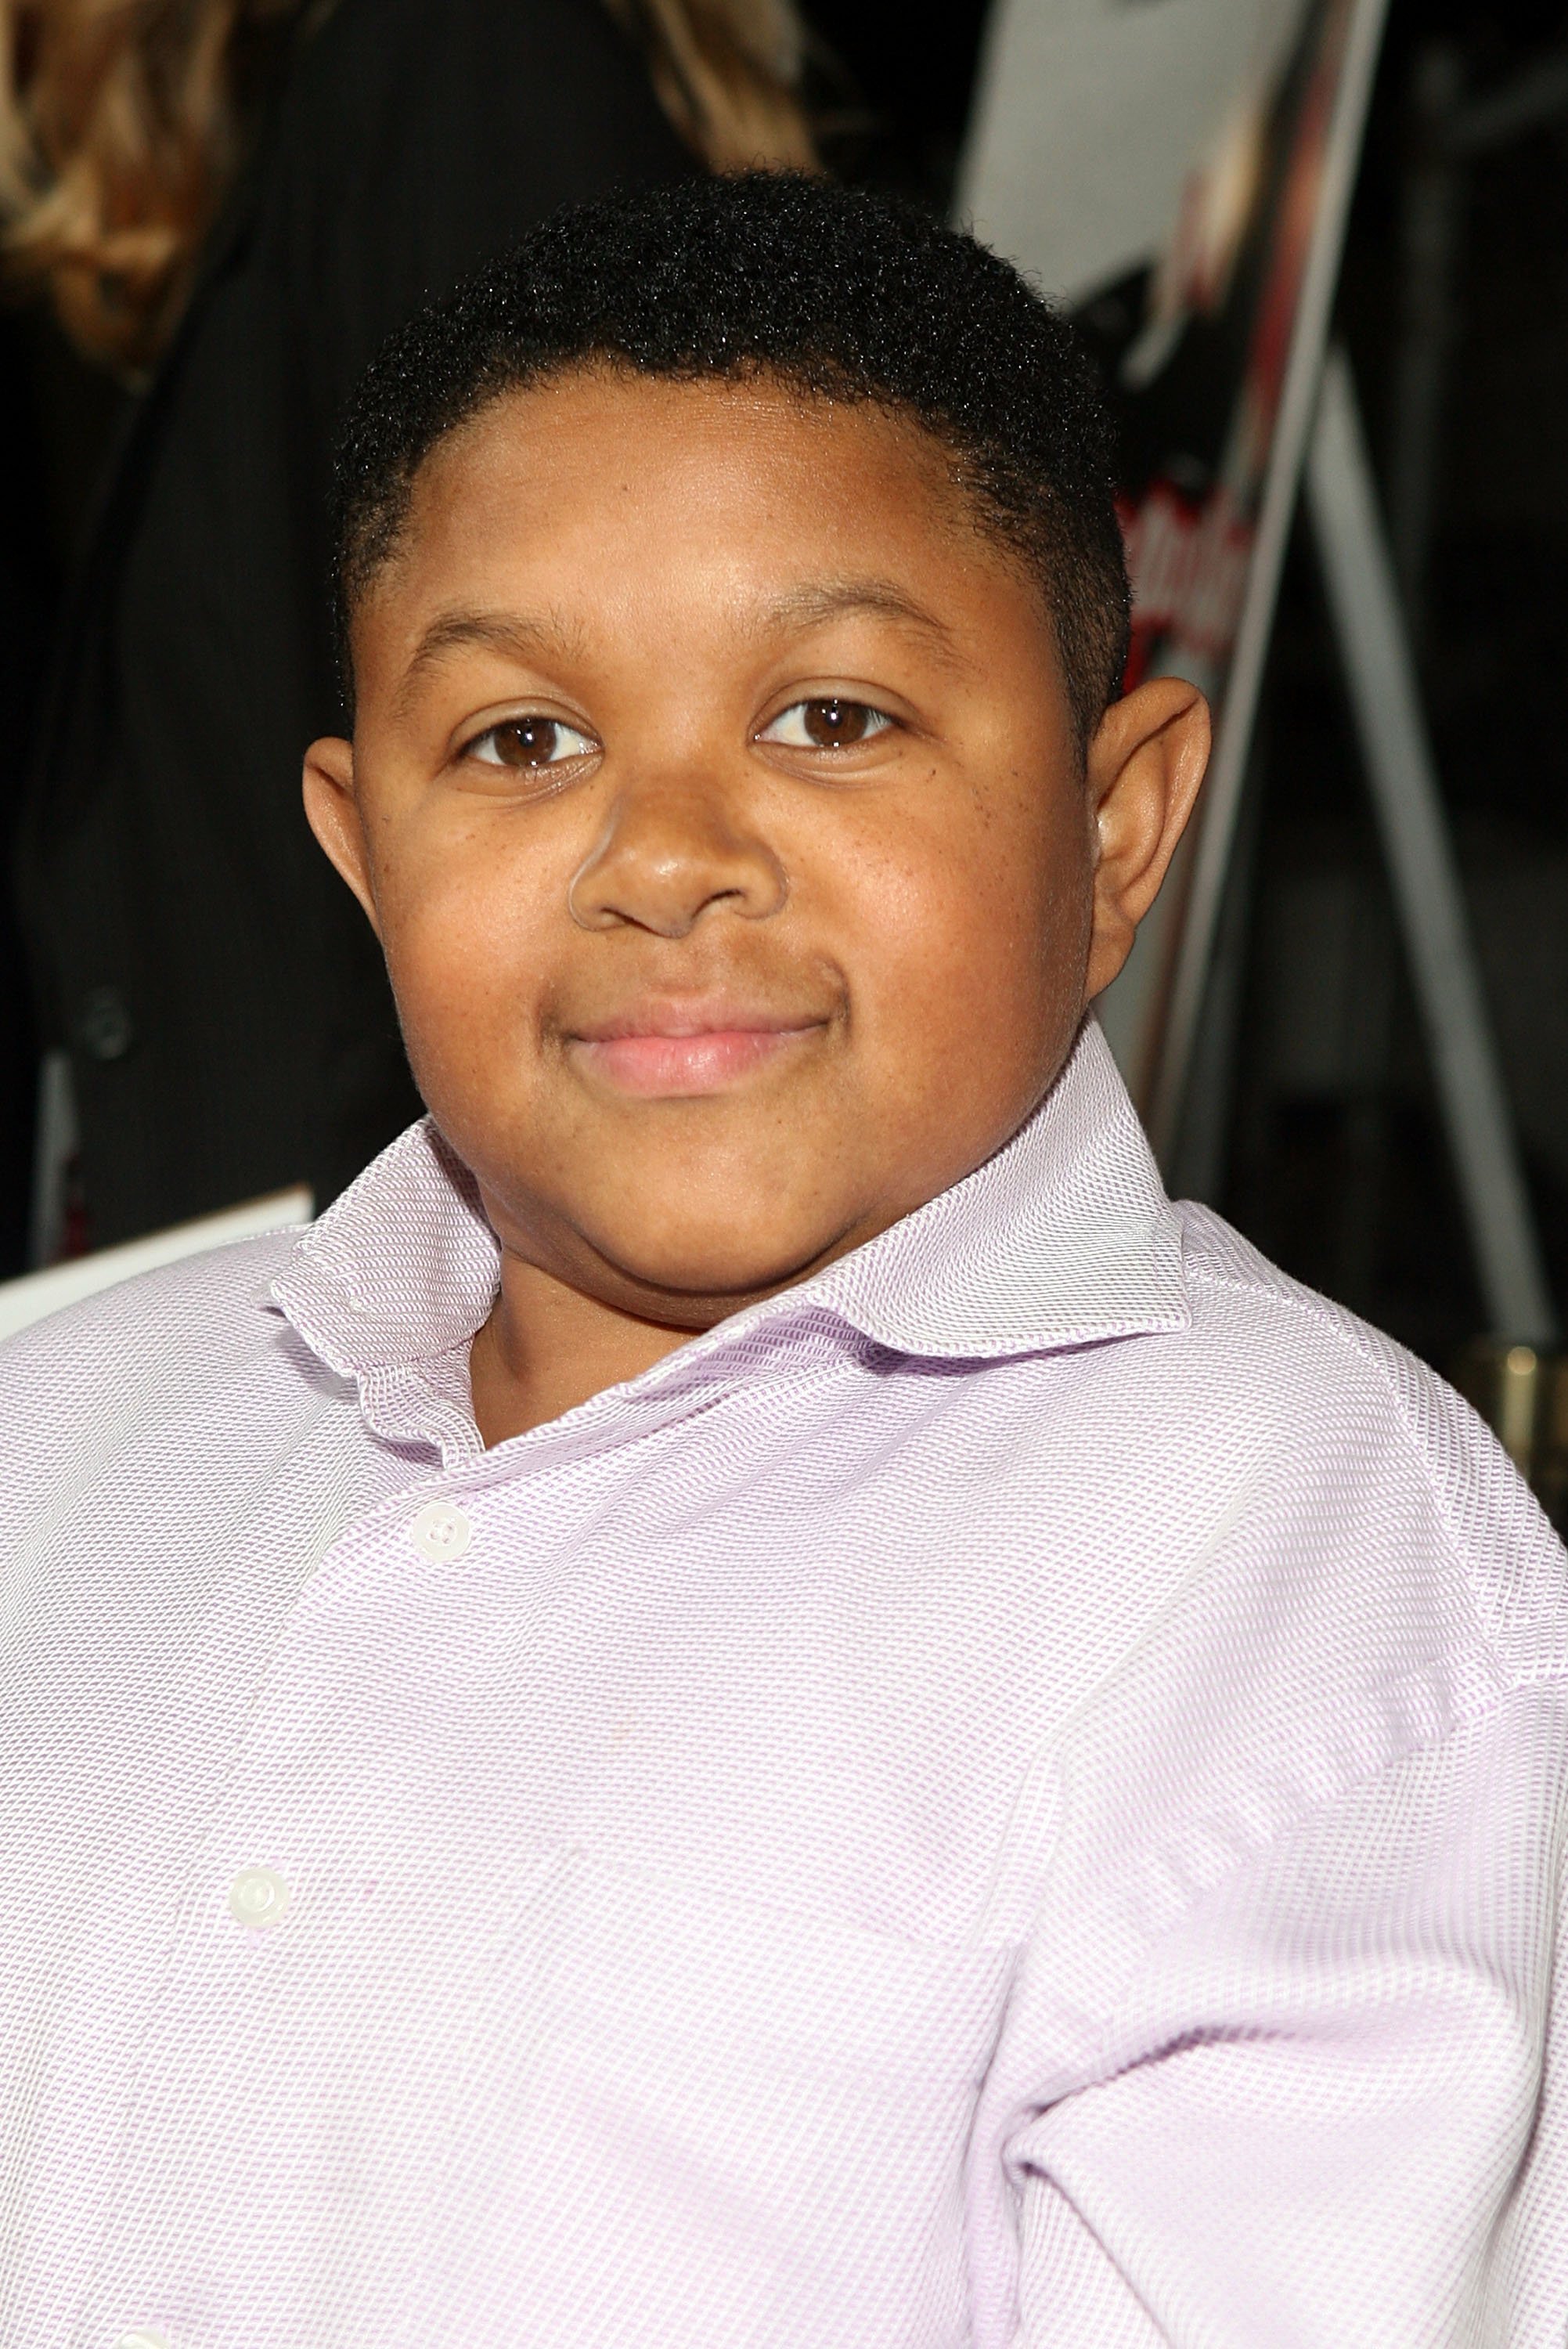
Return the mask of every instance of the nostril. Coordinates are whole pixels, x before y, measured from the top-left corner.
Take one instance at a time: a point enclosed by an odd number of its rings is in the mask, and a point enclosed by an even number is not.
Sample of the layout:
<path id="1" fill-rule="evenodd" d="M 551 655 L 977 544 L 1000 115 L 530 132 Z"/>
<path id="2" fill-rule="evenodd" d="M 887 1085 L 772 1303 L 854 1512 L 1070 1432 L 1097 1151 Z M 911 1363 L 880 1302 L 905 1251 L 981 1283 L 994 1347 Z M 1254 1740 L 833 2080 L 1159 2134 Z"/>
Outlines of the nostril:
<path id="1" fill-rule="evenodd" d="M 788 885 L 782 864 L 765 841 L 701 834 L 677 845 L 648 837 L 647 827 L 617 824 L 578 869 L 568 888 L 568 910 L 576 926 L 594 932 L 629 925 L 665 937 L 681 938 L 712 908 L 724 908 L 753 919 L 778 913 L 788 898 Z"/>

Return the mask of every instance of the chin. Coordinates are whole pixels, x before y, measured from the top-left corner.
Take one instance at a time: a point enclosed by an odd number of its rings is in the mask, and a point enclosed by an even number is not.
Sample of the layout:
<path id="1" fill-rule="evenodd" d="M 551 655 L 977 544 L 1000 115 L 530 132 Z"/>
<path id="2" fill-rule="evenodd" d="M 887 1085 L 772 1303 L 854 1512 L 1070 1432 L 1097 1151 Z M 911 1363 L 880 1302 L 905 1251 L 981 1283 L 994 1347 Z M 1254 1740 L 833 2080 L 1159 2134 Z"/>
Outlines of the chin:
<path id="1" fill-rule="evenodd" d="M 603 1254 L 631 1281 L 692 1302 L 694 1328 L 713 1318 L 700 1309 L 705 1300 L 719 1303 L 726 1313 L 750 1297 L 772 1290 L 810 1272 L 834 1246 L 833 1235 L 805 1231 L 782 1244 L 777 1226 L 756 1233 L 715 1228 L 720 1218 L 693 1220 L 687 1228 L 650 1235 L 645 1229 L 620 1236 L 624 1244 L 603 1246 Z"/>

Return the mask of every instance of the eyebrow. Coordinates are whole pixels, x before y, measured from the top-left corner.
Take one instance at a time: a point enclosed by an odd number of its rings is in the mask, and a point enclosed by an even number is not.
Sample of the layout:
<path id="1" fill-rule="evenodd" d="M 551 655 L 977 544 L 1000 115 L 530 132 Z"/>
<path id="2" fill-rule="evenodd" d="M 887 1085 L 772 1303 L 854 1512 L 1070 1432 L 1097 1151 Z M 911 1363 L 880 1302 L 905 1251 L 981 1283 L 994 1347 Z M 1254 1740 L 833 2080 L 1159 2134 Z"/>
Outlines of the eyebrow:
<path id="1" fill-rule="evenodd" d="M 477 646 L 509 653 L 522 660 L 562 658 L 580 651 L 577 630 L 559 616 L 533 616 L 479 609 L 459 609 L 438 616 L 421 633 L 397 691 L 396 707 L 404 714 L 427 672 L 449 652 L 461 647 Z"/>
<path id="2" fill-rule="evenodd" d="M 405 714 L 427 672 L 453 649 L 477 646 L 507 653 L 523 660 L 581 657 L 581 636 L 574 626 L 559 615 L 534 616 L 482 609 L 459 609 L 438 616 L 421 633 L 399 685 L 395 703 Z M 846 579 L 801 584 L 758 607 L 750 623 L 753 634 L 767 635 L 824 625 L 835 618 L 863 614 L 892 620 L 917 630 L 951 660 L 957 657 L 952 633 L 943 621 L 892 582 L 875 579 Z"/>
<path id="3" fill-rule="evenodd" d="M 820 625 L 838 617 L 862 614 L 894 620 L 928 636 L 937 647 L 951 654 L 955 650 L 952 632 L 938 616 L 890 581 L 876 579 L 843 579 L 806 584 L 792 589 L 762 607 L 756 621 L 759 633 Z"/>

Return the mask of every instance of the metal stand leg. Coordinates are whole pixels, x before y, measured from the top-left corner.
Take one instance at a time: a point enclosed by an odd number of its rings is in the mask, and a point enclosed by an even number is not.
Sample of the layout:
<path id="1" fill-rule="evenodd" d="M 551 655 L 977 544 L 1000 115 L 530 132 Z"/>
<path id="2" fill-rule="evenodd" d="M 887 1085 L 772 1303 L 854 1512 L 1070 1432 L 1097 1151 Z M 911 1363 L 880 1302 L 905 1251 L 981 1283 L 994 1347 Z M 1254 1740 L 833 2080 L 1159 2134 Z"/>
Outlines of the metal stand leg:
<path id="1" fill-rule="evenodd" d="M 39 1064 L 37 1112 L 36 1121 L 28 1267 L 35 1271 L 54 1263 L 67 1231 L 68 1186 L 71 1164 L 77 1148 L 77 1131 L 69 1059 L 63 1050 L 46 1052 Z"/>
<path id="2" fill-rule="evenodd" d="M 1326 357 L 1306 467 L 1307 497 L 1336 634 L 1430 1052 L 1455 1172 L 1474 1247 L 1486 1307 L 1495 1333 L 1542 1347 L 1557 1342 L 1557 1321 L 1534 1228 L 1510 1109 L 1472 949 L 1459 875 L 1447 828 L 1347 362 L 1336 348 Z"/>

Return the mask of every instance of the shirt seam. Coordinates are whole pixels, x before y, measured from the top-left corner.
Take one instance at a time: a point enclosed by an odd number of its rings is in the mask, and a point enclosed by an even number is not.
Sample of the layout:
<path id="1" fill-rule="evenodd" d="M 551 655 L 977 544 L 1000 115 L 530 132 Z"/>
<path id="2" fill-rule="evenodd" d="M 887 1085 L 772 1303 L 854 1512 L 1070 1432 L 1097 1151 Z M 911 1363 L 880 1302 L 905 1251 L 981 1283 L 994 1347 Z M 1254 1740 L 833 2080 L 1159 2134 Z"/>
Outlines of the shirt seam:
<path id="1" fill-rule="evenodd" d="M 1241 1851 L 1212 1879 L 1196 1888 L 1159 1930 L 1143 1938 L 1100 2027 L 1078 2066 L 1079 2079 L 1064 2095 L 1024 2111 L 1017 2134 L 1023 2135 L 1057 2104 L 1084 2090 L 1103 2084 L 1150 2059 L 1160 2052 L 1153 2048 L 1109 2069 L 1104 2064 L 1138 1984 L 1160 1954 L 1205 1904 L 1216 1899 L 1249 1868 L 1264 1864 L 1291 1836 L 1302 1832 L 1357 1792 L 1370 1789 L 1417 1757 L 1435 1754 L 1516 1700 L 1556 1682 L 1568 1682 L 1568 1664 L 1531 1680 L 1518 1680 L 1456 1713 L 1439 1734 L 1421 1737 L 1369 1768 L 1350 1775 L 1333 1792 L 1308 1804 Z"/>
<path id="2" fill-rule="evenodd" d="M 1499 1697 L 1519 1688 L 1562 1676 L 1568 1666 L 1548 1662 L 1530 1672 L 1508 1663 L 1495 1630 L 1483 1609 L 1474 1583 L 1470 1562 L 1429 1459 L 1390 1371 L 1352 1326 L 1348 1327 L 1307 1294 L 1272 1289 L 1203 1265 L 1188 1265 L 1188 1278 L 1290 1312 L 1305 1319 L 1359 1361 L 1375 1378 L 1408 1450 L 1414 1458 L 1467 1599 L 1471 1617 L 1490 1663 L 1508 1677 L 1506 1688 L 1496 1692 Z"/>

